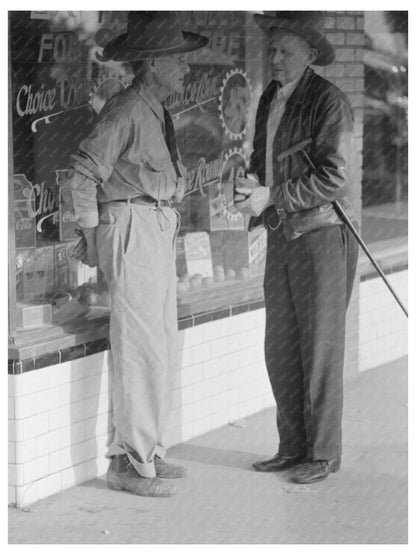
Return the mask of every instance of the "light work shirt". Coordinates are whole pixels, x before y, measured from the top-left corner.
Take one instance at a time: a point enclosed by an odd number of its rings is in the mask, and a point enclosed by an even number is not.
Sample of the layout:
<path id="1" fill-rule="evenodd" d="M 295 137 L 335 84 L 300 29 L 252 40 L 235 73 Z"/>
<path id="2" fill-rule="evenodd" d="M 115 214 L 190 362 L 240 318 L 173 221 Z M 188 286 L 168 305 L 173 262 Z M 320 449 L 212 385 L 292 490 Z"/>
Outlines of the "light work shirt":
<path id="1" fill-rule="evenodd" d="M 180 201 L 185 189 L 184 169 L 179 163 L 181 176 L 177 176 L 165 139 L 163 106 L 146 84 L 138 83 L 127 88 L 110 99 L 99 114 L 95 127 L 88 137 L 82 141 L 76 154 L 72 156 L 72 170 L 68 177 L 68 183 L 71 191 L 76 219 L 81 228 L 97 227 L 99 218 L 97 202 L 102 203 L 118 200 L 123 200 L 141 196 L 149 196 L 157 200 L 167 200 L 174 196 Z"/>
<path id="2" fill-rule="evenodd" d="M 273 142 L 284 112 L 286 107 L 287 100 L 294 91 L 301 77 L 299 77 L 293 81 L 279 88 L 270 106 L 269 114 L 267 122 L 266 158 L 266 186 L 271 188 L 273 185 Z"/>

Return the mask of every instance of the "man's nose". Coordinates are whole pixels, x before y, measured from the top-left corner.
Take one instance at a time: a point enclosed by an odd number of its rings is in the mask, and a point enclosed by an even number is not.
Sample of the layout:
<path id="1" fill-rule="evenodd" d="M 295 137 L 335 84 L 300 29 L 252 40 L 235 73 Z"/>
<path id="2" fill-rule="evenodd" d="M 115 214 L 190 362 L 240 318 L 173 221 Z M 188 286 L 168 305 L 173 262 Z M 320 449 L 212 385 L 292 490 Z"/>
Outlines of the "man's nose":
<path id="1" fill-rule="evenodd" d="M 190 72 L 190 67 L 187 61 L 183 61 L 182 64 L 182 71 L 184 75 Z"/>
<path id="2" fill-rule="evenodd" d="M 282 58 L 282 52 L 276 50 L 272 58 L 272 62 L 273 64 L 277 64 L 281 62 Z"/>

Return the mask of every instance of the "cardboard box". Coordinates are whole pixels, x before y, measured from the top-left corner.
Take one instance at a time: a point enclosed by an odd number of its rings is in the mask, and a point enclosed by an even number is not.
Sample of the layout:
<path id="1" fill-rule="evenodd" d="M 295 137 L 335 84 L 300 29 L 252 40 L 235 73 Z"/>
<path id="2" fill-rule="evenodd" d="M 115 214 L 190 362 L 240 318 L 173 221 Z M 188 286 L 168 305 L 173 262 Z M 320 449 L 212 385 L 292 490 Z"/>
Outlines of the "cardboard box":
<path id="1" fill-rule="evenodd" d="M 15 230 L 15 240 L 16 248 L 27 248 L 36 246 L 36 223 L 35 218 L 31 216 L 31 210 L 28 204 L 29 201 L 15 201 L 14 206 Z"/>
<path id="2" fill-rule="evenodd" d="M 35 262 L 35 248 L 31 249 L 26 249 L 22 250 L 23 276 L 23 299 L 26 303 L 34 300 L 37 294 L 36 285 Z"/>
<path id="3" fill-rule="evenodd" d="M 177 237 L 176 242 L 176 273 L 179 277 L 188 273 L 187 270 L 185 251 L 185 248 L 184 235 Z"/>
<path id="4" fill-rule="evenodd" d="M 75 217 L 71 192 L 69 187 L 68 174 L 69 170 L 56 170 L 56 180 L 59 190 L 59 235 L 60 241 L 72 241 L 78 238 L 77 237 L 75 230 L 79 227 Z"/>
<path id="5" fill-rule="evenodd" d="M 233 184 L 230 182 L 213 185 L 209 190 L 209 211 L 210 231 L 228 230 L 242 230 L 246 229 L 245 221 L 245 217 L 235 209 L 233 198 Z"/>
<path id="6" fill-rule="evenodd" d="M 24 296 L 23 289 L 23 269 L 24 251 L 20 250 L 21 249 L 16 249 L 16 258 L 15 262 L 16 272 L 16 301 L 23 301 Z"/>
<path id="7" fill-rule="evenodd" d="M 64 292 L 68 290 L 69 284 L 69 269 L 68 262 L 67 247 L 66 243 L 59 243 L 54 246 L 55 270 L 55 290 L 58 292 Z"/>
<path id="8" fill-rule="evenodd" d="M 83 275 L 84 273 L 82 268 L 83 264 L 79 261 L 73 258 L 73 251 L 79 240 L 79 237 L 77 241 L 72 241 L 67 244 L 68 275 L 68 284 L 70 288 L 75 288 L 83 283 Z"/>
<path id="9" fill-rule="evenodd" d="M 186 264 L 187 270 L 190 275 L 199 274 L 205 277 L 214 275 L 213 274 L 210 239 L 208 233 L 204 232 L 194 232 L 184 235 L 184 241 Z"/>
<path id="10" fill-rule="evenodd" d="M 54 247 L 52 245 L 41 247 L 36 249 L 35 254 L 35 281 L 36 279 L 35 287 L 36 293 L 35 298 L 43 298 L 48 294 L 53 293 L 55 287 L 54 274 Z"/>
<path id="11" fill-rule="evenodd" d="M 263 272 L 264 268 L 266 251 L 267 237 L 267 231 L 263 228 L 259 228 L 250 232 L 243 230 L 213 231 L 210 234 L 213 266 L 222 266 L 224 270 L 231 269 L 237 271 L 243 268 L 248 268 L 250 276 L 258 275 Z"/>
<path id="12" fill-rule="evenodd" d="M 16 174 L 14 177 L 14 206 L 15 228 L 15 240 L 16 248 L 28 248 L 36 246 L 36 234 L 35 205 L 35 200 L 32 183 L 28 180 L 24 174 Z"/>
<path id="13" fill-rule="evenodd" d="M 49 304 L 29 304 L 17 303 L 17 327 L 21 329 L 30 329 L 52 325 L 52 306 Z"/>

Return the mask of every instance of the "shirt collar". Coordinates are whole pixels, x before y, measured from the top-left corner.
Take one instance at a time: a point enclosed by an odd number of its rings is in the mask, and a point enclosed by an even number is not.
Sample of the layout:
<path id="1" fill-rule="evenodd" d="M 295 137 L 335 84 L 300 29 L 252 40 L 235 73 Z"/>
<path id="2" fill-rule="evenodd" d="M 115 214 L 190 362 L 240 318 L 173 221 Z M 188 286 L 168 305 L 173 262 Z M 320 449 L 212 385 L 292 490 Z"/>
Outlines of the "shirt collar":
<path id="1" fill-rule="evenodd" d="M 139 81 L 140 82 L 133 82 L 133 88 L 137 93 L 145 102 L 162 122 L 164 121 L 164 112 L 163 107 L 150 88 L 144 83 Z"/>
<path id="2" fill-rule="evenodd" d="M 281 99 L 287 100 L 294 91 L 302 76 L 301 76 L 296 79 L 278 89 L 278 98 Z"/>

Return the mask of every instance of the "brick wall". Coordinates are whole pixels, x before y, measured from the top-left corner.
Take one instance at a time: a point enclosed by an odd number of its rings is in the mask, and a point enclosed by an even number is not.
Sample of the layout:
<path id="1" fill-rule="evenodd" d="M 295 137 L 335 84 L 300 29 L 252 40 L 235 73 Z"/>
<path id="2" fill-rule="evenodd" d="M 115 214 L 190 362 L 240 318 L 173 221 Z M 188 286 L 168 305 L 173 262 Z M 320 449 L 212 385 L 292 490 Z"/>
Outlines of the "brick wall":
<path id="1" fill-rule="evenodd" d="M 326 35 L 329 41 L 333 44 L 336 54 L 334 63 L 320 71 L 322 75 L 339 87 L 349 98 L 353 109 L 355 136 L 355 148 L 356 146 L 353 180 L 355 206 L 359 215 L 361 211 L 361 198 L 363 134 L 364 73 L 363 57 L 364 53 L 364 11 L 350 11 L 348 12 L 327 12 L 325 22 Z"/>

